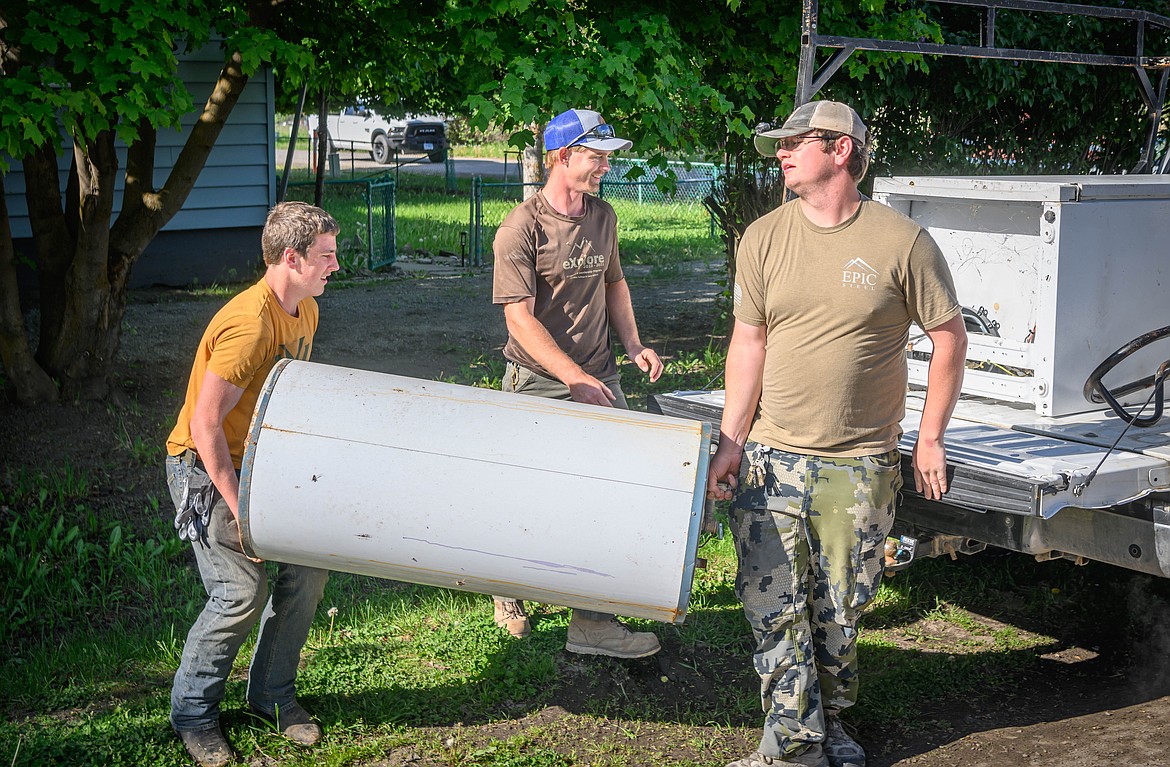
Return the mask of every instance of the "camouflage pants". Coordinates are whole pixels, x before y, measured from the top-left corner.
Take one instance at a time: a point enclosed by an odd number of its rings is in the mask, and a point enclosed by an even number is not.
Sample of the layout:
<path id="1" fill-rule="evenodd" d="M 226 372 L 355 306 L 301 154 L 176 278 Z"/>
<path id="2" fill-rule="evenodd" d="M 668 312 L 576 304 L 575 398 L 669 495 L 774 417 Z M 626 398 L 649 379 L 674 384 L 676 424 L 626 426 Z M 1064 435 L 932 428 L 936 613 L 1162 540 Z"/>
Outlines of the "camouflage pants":
<path id="1" fill-rule="evenodd" d="M 775 757 L 795 753 L 825 738 L 825 711 L 838 711 L 855 703 L 857 694 L 856 632 L 860 614 L 874 596 L 882 574 L 884 543 L 893 523 L 896 496 L 902 485 L 898 451 L 859 458 L 828 458 L 788 453 L 750 442 L 746 445 L 732 517 L 738 557 L 737 591 L 757 644 L 752 660 L 761 679 L 762 704 L 766 715 L 760 752 Z"/>

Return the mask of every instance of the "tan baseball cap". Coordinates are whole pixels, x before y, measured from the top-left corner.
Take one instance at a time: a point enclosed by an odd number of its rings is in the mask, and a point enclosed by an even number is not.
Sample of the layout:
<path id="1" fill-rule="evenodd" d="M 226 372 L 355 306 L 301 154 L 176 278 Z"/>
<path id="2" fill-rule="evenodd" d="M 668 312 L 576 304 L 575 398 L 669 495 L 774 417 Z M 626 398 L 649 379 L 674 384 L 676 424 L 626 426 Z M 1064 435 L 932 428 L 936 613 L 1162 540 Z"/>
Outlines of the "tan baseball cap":
<path id="1" fill-rule="evenodd" d="M 867 128 L 857 113 L 849 106 L 840 102 L 825 100 L 807 102 L 794 111 L 780 128 L 758 132 L 754 138 L 755 147 L 760 154 L 767 157 L 775 157 L 776 147 L 778 139 L 801 135 L 814 130 L 831 131 L 851 136 L 861 147 L 865 147 L 867 135 Z"/>

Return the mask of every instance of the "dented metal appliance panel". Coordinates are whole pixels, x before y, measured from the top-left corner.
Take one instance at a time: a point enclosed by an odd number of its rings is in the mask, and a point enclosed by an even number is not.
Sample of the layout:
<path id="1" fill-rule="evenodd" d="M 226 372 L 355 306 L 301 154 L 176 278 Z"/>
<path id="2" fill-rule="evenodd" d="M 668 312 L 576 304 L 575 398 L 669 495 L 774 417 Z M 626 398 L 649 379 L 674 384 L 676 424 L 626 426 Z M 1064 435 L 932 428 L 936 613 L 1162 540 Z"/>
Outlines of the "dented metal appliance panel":
<path id="1" fill-rule="evenodd" d="M 241 473 L 240 522 L 245 545 L 257 557 L 464 590 L 517 597 L 668 622 L 681 622 L 686 612 L 703 509 L 711 430 L 707 424 L 285 359 L 272 370 L 255 413 Z"/>
<path id="2" fill-rule="evenodd" d="M 1166 242 L 1170 215 L 1170 181 L 1164 176 L 1126 176 L 988 177 L 902 177 L 874 179 L 874 199 L 894 207 L 927 228 L 939 244 L 951 268 L 960 302 L 974 312 L 981 312 L 990 333 L 971 335 L 967 358 L 983 363 L 965 376 L 964 392 L 1033 406 L 1039 416 L 1060 416 L 1101 408 L 1085 400 L 1081 391 L 1090 372 L 1116 349 L 1151 330 L 1170 325 L 1170 247 Z M 1114 386 L 1151 375 L 1169 354 L 1166 344 L 1155 344 L 1132 357 L 1109 374 L 1104 383 Z M 925 384 L 927 363 L 911 359 L 911 382 Z M 929 339 L 919 333 L 911 333 L 915 351 L 930 351 Z M 1141 404 L 1150 393 L 1147 389 L 1123 399 L 1126 404 Z"/>

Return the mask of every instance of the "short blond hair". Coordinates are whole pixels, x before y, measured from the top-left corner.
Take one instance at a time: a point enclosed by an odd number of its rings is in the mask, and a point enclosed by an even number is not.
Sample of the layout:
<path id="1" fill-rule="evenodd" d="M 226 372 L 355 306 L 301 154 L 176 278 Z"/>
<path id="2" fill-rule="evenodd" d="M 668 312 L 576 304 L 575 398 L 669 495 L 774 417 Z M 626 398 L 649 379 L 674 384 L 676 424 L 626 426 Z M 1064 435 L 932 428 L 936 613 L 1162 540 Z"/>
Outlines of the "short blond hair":
<path id="1" fill-rule="evenodd" d="M 300 201 L 280 202 L 269 211 L 262 234 L 262 250 L 265 263 L 269 265 L 279 264 L 286 248 L 290 248 L 303 255 L 307 255 L 307 250 L 319 234 L 337 234 L 340 230 L 338 223 L 329 213 L 318 207 Z"/>
<path id="2" fill-rule="evenodd" d="M 555 165 L 559 162 L 559 158 L 561 149 L 566 149 L 571 153 L 578 152 L 587 149 L 585 146 L 577 146 L 565 147 L 547 151 L 544 159 L 545 171 L 551 171 Z"/>

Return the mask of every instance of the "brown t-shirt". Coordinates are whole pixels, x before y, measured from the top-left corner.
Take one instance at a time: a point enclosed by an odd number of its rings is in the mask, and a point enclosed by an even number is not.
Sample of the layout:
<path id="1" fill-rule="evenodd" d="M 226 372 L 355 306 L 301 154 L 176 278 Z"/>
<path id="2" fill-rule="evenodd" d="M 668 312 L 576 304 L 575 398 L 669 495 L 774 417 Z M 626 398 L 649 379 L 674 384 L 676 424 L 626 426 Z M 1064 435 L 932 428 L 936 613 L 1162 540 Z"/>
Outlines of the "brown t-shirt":
<path id="1" fill-rule="evenodd" d="M 512 210 L 497 231 L 494 242 L 494 304 L 507 304 L 534 297 L 534 317 L 543 325 L 559 348 L 587 373 L 599 379 L 615 376 L 617 368 L 610 341 L 605 285 L 624 279 L 618 253 L 616 216 L 610 204 L 585 194 L 585 213 L 577 218 L 560 214 L 538 193 Z M 504 348 L 505 358 L 547 377 L 553 377 L 510 335 Z"/>
<path id="2" fill-rule="evenodd" d="M 745 323 L 767 328 L 762 394 L 749 439 L 785 451 L 828 456 L 858 456 L 878 454 L 896 448 L 905 406 L 907 370 L 904 356 L 911 322 L 932 330 L 961 312 L 949 269 L 936 243 L 917 223 L 886 206 L 864 198 L 855 216 L 833 228 L 818 227 L 806 219 L 797 200 L 783 205 L 748 226 L 738 247 L 734 316 Z"/>
<path id="3" fill-rule="evenodd" d="M 313 338 L 318 323 L 319 309 L 312 297 L 300 301 L 297 317 L 290 316 L 281 306 L 265 280 L 261 280 L 234 297 L 215 315 L 202 336 L 191 372 L 184 403 L 175 426 L 167 440 L 168 455 L 178 455 L 195 447 L 190 430 L 190 421 L 206 372 L 211 371 L 226 381 L 244 390 L 240 400 L 225 418 L 223 426 L 234 467 L 241 469 L 244 446 L 254 409 L 268 374 L 277 361 L 283 358 L 306 360 L 310 357 Z"/>

